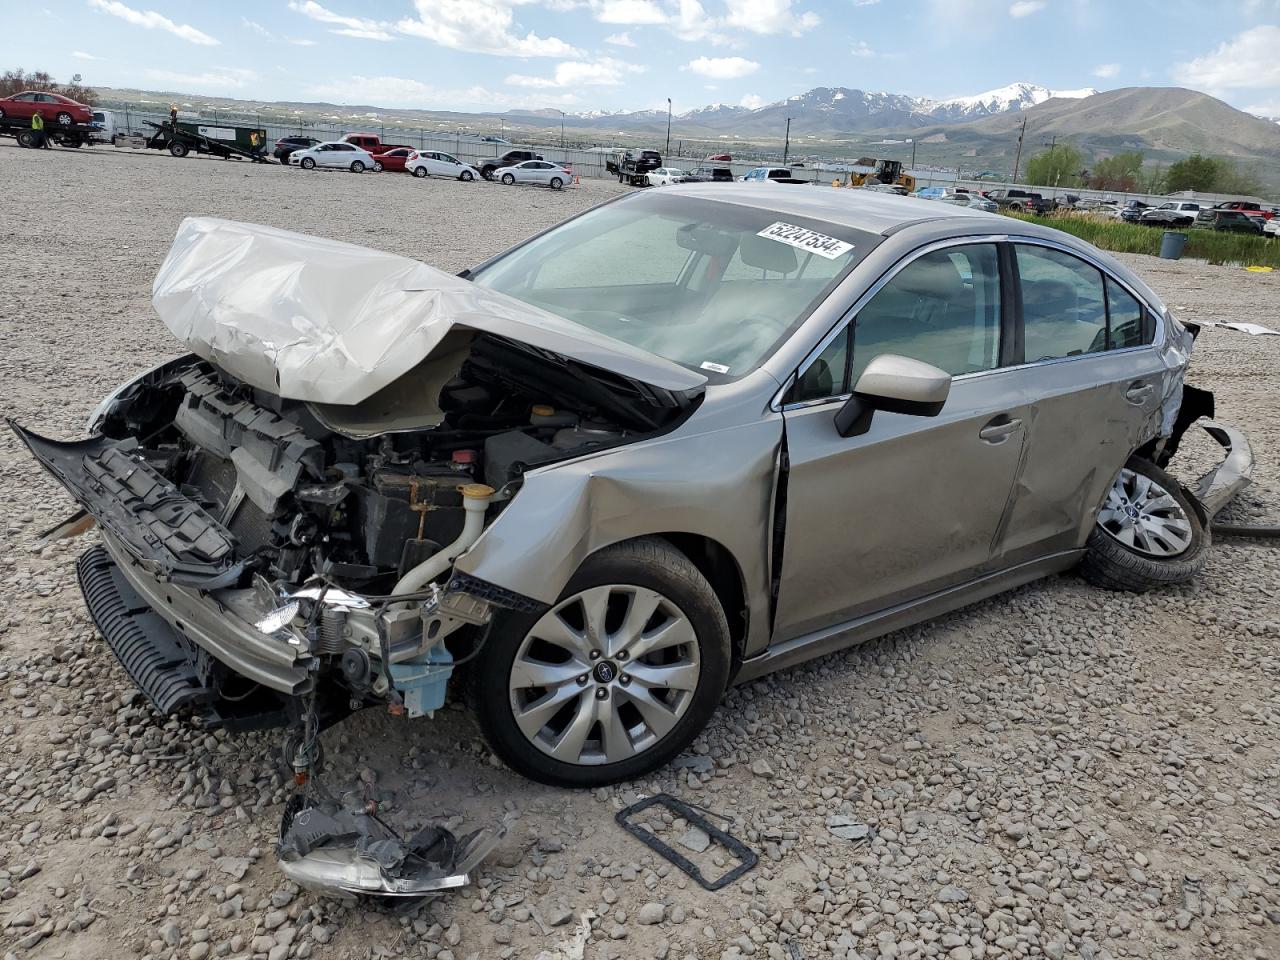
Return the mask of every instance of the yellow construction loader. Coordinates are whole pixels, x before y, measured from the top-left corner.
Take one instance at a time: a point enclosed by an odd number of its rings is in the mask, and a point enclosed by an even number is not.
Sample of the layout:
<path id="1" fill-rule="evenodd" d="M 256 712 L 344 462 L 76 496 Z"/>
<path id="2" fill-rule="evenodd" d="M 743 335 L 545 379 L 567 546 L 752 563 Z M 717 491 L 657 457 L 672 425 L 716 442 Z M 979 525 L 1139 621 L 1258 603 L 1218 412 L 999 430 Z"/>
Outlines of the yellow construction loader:
<path id="1" fill-rule="evenodd" d="M 899 186 L 904 188 L 908 194 L 914 193 L 916 186 L 916 178 L 904 171 L 902 162 L 898 160 L 877 159 L 875 163 L 874 170 L 869 173 L 851 173 L 849 179 L 849 187 L 860 187 L 872 183 L 876 183 Z"/>

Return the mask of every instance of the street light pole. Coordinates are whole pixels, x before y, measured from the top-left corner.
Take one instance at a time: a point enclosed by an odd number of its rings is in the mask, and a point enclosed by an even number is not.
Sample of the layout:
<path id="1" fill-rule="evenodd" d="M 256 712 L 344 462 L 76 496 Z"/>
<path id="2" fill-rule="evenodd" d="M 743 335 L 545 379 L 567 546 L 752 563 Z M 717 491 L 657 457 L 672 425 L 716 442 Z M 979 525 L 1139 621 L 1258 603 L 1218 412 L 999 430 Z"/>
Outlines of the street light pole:
<path id="1" fill-rule="evenodd" d="M 565 148 L 565 139 L 564 126 L 565 112 L 560 109 L 561 119 L 561 146 L 562 152 Z"/>
<path id="2" fill-rule="evenodd" d="M 915 167 L 916 157 L 916 142 L 914 138 L 911 138 L 910 141 L 912 145 L 911 161 L 910 164 L 912 171 Z"/>
<path id="3" fill-rule="evenodd" d="M 666 146 L 664 152 L 664 158 L 668 157 L 670 153 L 671 121 L 672 121 L 672 101 L 670 97 L 667 98 L 668 108 L 668 119 L 666 141 Z"/>
<path id="4" fill-rule="evenodd" d="M 784 152 L 782 160 L 784 166 L 787 162 L 789 151 L 789 131 L 791 122 L 794 118 L 790 117 L 786 117 L 786 128 L 784 144 Z"/>

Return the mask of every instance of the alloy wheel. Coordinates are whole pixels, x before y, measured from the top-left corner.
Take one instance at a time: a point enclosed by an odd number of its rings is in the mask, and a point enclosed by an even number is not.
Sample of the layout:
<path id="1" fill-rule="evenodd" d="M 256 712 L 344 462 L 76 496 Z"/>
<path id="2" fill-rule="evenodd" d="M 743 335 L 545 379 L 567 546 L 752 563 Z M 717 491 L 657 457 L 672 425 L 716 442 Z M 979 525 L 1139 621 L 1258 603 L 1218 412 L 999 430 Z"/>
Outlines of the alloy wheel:
<path id="1" fill-rule="evenodd" d="M 1107 496 L 1097 520 L 1099 527 L 1124 546 L 1143 555 L 1164 559 L 1174 557 L 1186 551 L 1192 543 L 1193 527 L 1182 506 L 1167 490 L 1153 479 L 1126 467 L 1122 469 Z"/>
<path id="2" fill-rule="evenodd" d="M 653 747 L 671 732 L 691 706 L 701 673 L 698 639 L 690 619 L 669 599 L 655 591 L 632 585 L 610 584 L 588 588 L 558 603 L 535 623 L 518 648 L 508 679 L 510 705 L 516 725 L 535 748 L 559 761 L 577 765 L 597 765 L 624 761 Z"/>

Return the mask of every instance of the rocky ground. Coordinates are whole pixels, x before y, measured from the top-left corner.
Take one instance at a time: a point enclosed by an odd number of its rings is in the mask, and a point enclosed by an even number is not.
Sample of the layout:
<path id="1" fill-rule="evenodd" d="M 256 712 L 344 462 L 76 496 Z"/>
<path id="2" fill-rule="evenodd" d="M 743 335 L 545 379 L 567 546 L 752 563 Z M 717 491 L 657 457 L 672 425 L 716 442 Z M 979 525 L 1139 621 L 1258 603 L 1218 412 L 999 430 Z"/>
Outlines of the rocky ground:
<path id="1" fill-rule="evenodd" d="M 691 755 L 649 780 L 582 794 L 534 786 L 500 769 L 461 708 L 416 723 L 367 712 L 324 734 L 334 784 L 371 777 L 398 818 L 472 824 L 506 815 L 512 832 L 471 888 L 400 912 L 319 898 L 285 883 L 271 852 L 287 787 L 269 734 L 211 735 L 152 714 L 93 631 L 76 588 L 72 564 L 93 534 L 39 551 L 35 534 L 70 511 L 70 501 L 7 433 L 0 442 L 0 950 L 7 957 L 262 957 L 779 958 L 1280 957 L 1280 659 L 1279 552 L 1266 542 L 1220 539 L 1196 584 L 1144 596 L 1099 593 L 1070 575 L 1041 582 L 935 622 L 731 691 Z M 316 174 L 97 148 L 40 154 L 0 142 L 0 412 L 54 436 L 76 436 L 95 401 L 121 379 L 178 350 L 149 309 L 149 282 L 182 215 L 220 214 L 368 244 L 456 270 L 615 191 L 600 181 L 564 193 L 383 175 Z M 1237 517 L 1280 519 L 1280 339 L 1209 329 L 1198 344 L 1192 379 L 1217 391 L 1220 414 L 1248 431 L 1258 457 L 1256 483 L 1234 508 Z M 614 825 L 617 809 L 660 789 L 727 816 L 731 831 L 760 852 L 760 866 L 727 889 L 706 893 Z M 1185 317 L 1276 322 L 1278 276 L 1135 257 L 1130 260 Z M 654 824 L 672 842 L 699 848 L 702 839 L 679 820 Z M 714 846 L 700 860 L 713 873 L 732 865 Z"/>

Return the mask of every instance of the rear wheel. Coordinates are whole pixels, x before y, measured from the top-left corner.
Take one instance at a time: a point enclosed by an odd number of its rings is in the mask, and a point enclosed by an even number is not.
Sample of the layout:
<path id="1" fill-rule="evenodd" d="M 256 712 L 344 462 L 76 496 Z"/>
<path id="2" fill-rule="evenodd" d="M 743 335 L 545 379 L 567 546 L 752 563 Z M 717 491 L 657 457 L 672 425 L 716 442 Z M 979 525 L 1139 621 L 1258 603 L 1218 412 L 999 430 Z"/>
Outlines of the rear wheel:
<path id="1" fill-rule="evenodd" d="M 378 161 L 373 162 L 372 170 L 375 172 L 382 172 L 384 168 L 382 163 Z"/>
<path id="2" fill-rule="evenodd" d="M 560 190 L 563 186 L 563 180 L 558 177 L 553 177 L 549 183 L 550 188 L 554 190 Z"/>
<path id="3" fill-rule="evenodd" d="M 0 119 L 4 119 L 6 115 L 3 109 L 4 108 L 0 108 Z"/>
<path id="4" fill-rule="evenodd" d="M 300 162 L 300 166 L 304 169 L 310 170 L 316 168 L 316 162 L 314 158 L 308 157 L 304 157 Z"/>
<path id="5" fill-rule="evenodd" d="M 493 180 L 496 168 L 492 167 L 484 167 L 481 171 L 482 177 L 487 180 Z"/>
<path id="6" fill-rule="evenodd" d="M 474 174 L 469 170 L 464 170 L 459 177 L 460 180 L 466 182 L 470 182 L 474 180 Z"/>
<path id="7" fill-rule="evenodd" d="M 1206 562 L 1210 536 L 1190 497 L 1178 481 L 1149 461 L 1133 456 L 1119 473 L 1106 497 L 1086 545 L 1086 552 L 1079 569 L 1083 577 L 1094 585 L 1108 589 L 1142 592 L 1158 586 L 1185 582 L 1197 575 Z"/>
<path id="8" fill-rule="evenodd" d="M 181 158 L 187 156 L 189 152 L 189 147 L 184 143 L 177 141 L 172 141 L 169 145 L 169 152 L 175 157 Z"/>
<path id="9" fill-rule="evenodd" d="M 34 133 L 29 130 L 23 130 L 18 133 L 16 139 L 20 147 L 30 148 L 34 146 L 35 140 Z"/>
<path id="10" fill-rule="evenodd" d="M 426 167 L 415 167 L 412 172 L 414 177 L 419 178 L 425 178 L 428 174 Z"/>
<path id="11" fill-rule="evenodd" d="M 349 168 L 351 172 L 358 174 L 364 172 L 365 168 L 365 164 L 361 161 L 357 160 L 352 162 Z"/>
<path id="12" fill-rule="evenodd" d="M 70 126 L 73 122 L 72 116 L 66 112 L 60 112 L 56 114 L 55 121 L 61 126 Z"/>
<path id="13" fill-rule="evenodd" d="M 501 181 L 504 185 L 512 185 L 515 183 L 515 179 L 514 175 L 510 173 L 502 174 Z"/>
<path id="14" fill-rule="evenodd" d="M 495 753 L 517 772 L 541 782 L 564 786 L 591 787 L 640 776 L 668 762 L 691 743 L 709 720 L 729 679 L 730 649 L 726 616 L 711 586 L 687 558 L 662 540 L 644 539 L 611 546 L 588 558 L 548 612 L 523 614 L 505 611 L 498 614 L 473 675 L 474 705 L 482 731 Z"/>

